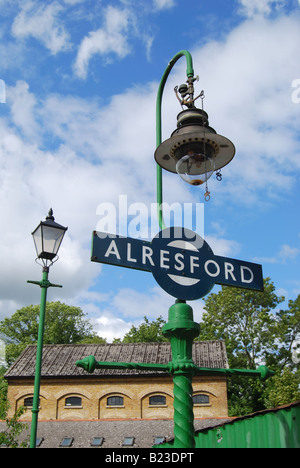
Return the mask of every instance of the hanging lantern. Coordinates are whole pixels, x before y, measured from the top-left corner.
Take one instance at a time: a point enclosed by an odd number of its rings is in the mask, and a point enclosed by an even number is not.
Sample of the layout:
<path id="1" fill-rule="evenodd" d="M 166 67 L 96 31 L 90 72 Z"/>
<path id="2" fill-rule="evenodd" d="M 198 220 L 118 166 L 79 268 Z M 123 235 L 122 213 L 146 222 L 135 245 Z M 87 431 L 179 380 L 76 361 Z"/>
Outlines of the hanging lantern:
<path id="1" fill-rule="evenodd" d="M 183 180 L 188 183 L 195 186 L 200 186 L 206 183 L 215 171 L 220 175 L 220 169 L 227 165 L 233 158 L 235 154 L 235 148 L 232 142 L 228 139 L 218 134 L 213 128 L 209 126 L 208 115 L 203 109 L 195 108 L 194 101 L 200 97 L 202 98 L 202 108 L 203 106 L 203 92 L 195 99 L 193 97 L 193 90 L 189 82 L 190 87 L 183 85 L 180 86 L 179 91 L 182 97 L 181 104 L 189 107 L 177 115 L 177 129 L 172 133 L 171 137 L 158 146 L 155 152 L 155 159 L 158 165 L 169 172 L 178 173 Z M 188 93 L 191 99 L 185 98 Z M 175 91 L 178 97 L 177 88 L 176 86 Z"/>

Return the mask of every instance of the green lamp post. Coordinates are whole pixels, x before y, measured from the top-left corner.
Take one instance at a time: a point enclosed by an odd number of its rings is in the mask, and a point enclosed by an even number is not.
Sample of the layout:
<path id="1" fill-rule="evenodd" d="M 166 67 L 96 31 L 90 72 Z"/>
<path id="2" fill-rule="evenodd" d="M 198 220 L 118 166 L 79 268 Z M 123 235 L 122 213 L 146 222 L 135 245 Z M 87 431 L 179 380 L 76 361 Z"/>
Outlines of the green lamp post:
<path id="1" fill-rule="evenodd" d="M 194 96 L 194 85 L 195 81 L 192 58 L 188 51 L 181 51 L 170 61 L 159 85 L 156 108 L 156 144 L 155 159 L 157 163 L 157 196 L 158 218 L 161 231 L 158 236 L 165 240 L 163 244 L 156 236 L 151 243 L 142 242 L 143 248 L 157 256 L 160 247 L 167 248 L 179 248 L 183 241 L 170 236 L 170 230 L 166 227 L 163 216 L 162 169 L 179 174 L 184 181 L 194 186 L 206 185 L 205 199 L 209 201 L 208 180 L 215 171 L 218 180 L 223 179 L 220 170 L 232 160 L 235 154 L 235 147 L 231 141 L 220 135 L 209 125 L 207 113 L 203 110 L 203 91 L 198 97 Z M 194 375 L 238 375 L 257 376 L 264 380 L 274 374 L 262 365 L 257 370 L 239 369 L 218 369 L 198 368 L 194 363 L 192 357 L 192 342 L 199 334 L 201 326 L 193 320 L 193 310 L 185 300 L 195 300 L 205 296 L 213 286 L 212 280 L 221 274 L 221 263 L 226 264 L 226 274 L 218 280 L 218 284 L 228 284 L 228 268 L 240 268 L 241 282 L 232 286 L 261 290 L 263 281 L 260 265 L 255 275 L 251 269 L 254 265 L 236 263 L 235 259 L 232 264 L 225 258 L 214 256 L 208 244 L 195 233 L 191 233 L 194 240 L 192 244 L 193 255 L 197 250 L 200 256 L 195 260 L 198 268 L 202 260 L 204 264 L 200 277 L 188 279 L 184 271 L 178 281 L 178 270 L 185 268 L 178 265 L 175 279 L 176 295 L 173 282 L 170 286 L 168 277 L 174 277 L 175 271 L 170 274 L 165 267 L 158 270 L 153 260 L 150 270 L 158 283 L 170 294 L 177 298 L 176 302 L 169 310 L 168 321 L 163 328 L 163 333 L 171 342 L 172 361 L 166 365 L 134 363 L 98 362 L 93 355 L 76 362 L 76 365 L 91 373 L 98 368 L 153 370 L 166 371 L 172 376 L 174 387 L 174 448 L 195 448 L 192 379 Z M 174 65 L 184 55 L 187 61 L 187 83 L 175 88 L 175 93 L 182 107 L 187 107 L 177 116 L 177 127 L 169 139 L 162 142 L 162 125 L 161 112 L 163 91 L 168 77 Z M 118 256 L 118 261 L 109 258 L 112 249 L 116 254 L 117 244 L 122 252 L 128 240 L 114 236 L 113 247 L 108 247 L 102 237 L 95 232 L 93 237 L 92 256 L 90 260 L 149 271 L 146 267 L 143 260 L 133 266 Z M 185 241 L 181 251 L 175 251 L 175 258 L 183 260 L 189 258 L 187 252 L 189 241 Z M 201 97 L 202 109 L 197 109 L 194 102 Z M 250 278 L 246 279 L 243 274 L 244 271 L 252 272 Z M 214 271 L 208 269 L 213 265 Z M 256 276 L 259 281 L 253 281 Z"/>
<path id="2" fill-rule="evenodd" d="M 177 172 L 184 181 L 194 186 L 206 185 L 205 199 L 209 201 L 210 195 L 207 183 L 214 171 L 218 171 L 232 160 L 235 154 L 235 148 L 231 141 L 217 133 L 209 125 L 207 113 L 203 110 L 203 91 L 195 99 L 194 88 L 194 83 L 197 79 L 194 75 L 192 56 L 188 51 L 180 51 L 170 62 L 162 78 L 158 91 L 156 107 L 156 144 L 155 159 L 157 163 L 157 200 L 159 224 L 161 229 L 166 228 L 163 216 L 162 169 L 175 173 Z M 194 448 L 194 420 L 192 394 L 192 378 L 195 370 L 192 358 L 192 342 L 199 335 L 200 329 L 199 324 L 193 321 L 193 309 L 179 298 L 169 310 L 168 322 L 163 328 L 163 333 L 171 342 L 173 364 L 170 372 L 173 377 L 174 391 L 174 447 L 179 448 Z M 187 107 L 177 116 L 177 128 L 167 140 L 162 143 L 162 125 L 161 112 L 163 91 L 168 77 L 174 65 L 182 56 L 186 56 L 187 66 L 187 83 L 175 88 L 175 93 L 182 107 Z M 202 98 L 202 109 L 196 109 L 195 102 L 198 98 Z"/>
<path id="3" fill-rule="evenodd" d="M 43 344 L 45 317 L 47 294 L 48 287 L 57 287 L 61 288 L 62 286 L 50 283 L 48 279 L 49 269 L 52 264 L 58 259 L 58 252 L 67 228 L 55 222 L 52 209 L 50 209 L 45 221 L 41 221 L 37 228 L 32 233 L 37 255 L 36 261 L 38 264 L 40 259 L 43 272 L 42 281 L 26 281 L 29 283 L 38 285 L 41 289 L 41 296 L 39 320 L 38 337 L 36 360 L 36 366 L 34 384 L 34 392 L 32 410 L 31 435 L 30 438 L 30 448 L 36 448 L 36 442 L 39 406 L 39 400 L 41 373 Z"/>

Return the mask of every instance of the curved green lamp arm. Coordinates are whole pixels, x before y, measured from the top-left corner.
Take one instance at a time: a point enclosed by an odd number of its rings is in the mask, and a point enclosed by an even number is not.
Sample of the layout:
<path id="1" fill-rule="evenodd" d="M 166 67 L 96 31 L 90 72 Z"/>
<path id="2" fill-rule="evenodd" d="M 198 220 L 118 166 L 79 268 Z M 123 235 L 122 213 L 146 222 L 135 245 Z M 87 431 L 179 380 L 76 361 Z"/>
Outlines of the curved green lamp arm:
<path id="1" fill-rule="evenodd" d="M 181 57 L 185 56 L 187 61 L 187 78 L 194 77 L 193 62 L 191 54 L 188 51 L 184 50 L 177 53 L 169 63 L 165 71 L 159 86 L 157 97 L 156 108 L 156 142 L 157 148 L 162 142 L 162 119 L 161 115 L 162 103 L 162 98 L 165 85 L 168 77 L 173 67 L 176 63 Z M 162 191 L 162 168 L 157 164 L 157 203 L 158 217 L 159 225 L 162 230 L 166 228 L 163 217 L 163 211 L 162 204 L 163 200 Z"/>

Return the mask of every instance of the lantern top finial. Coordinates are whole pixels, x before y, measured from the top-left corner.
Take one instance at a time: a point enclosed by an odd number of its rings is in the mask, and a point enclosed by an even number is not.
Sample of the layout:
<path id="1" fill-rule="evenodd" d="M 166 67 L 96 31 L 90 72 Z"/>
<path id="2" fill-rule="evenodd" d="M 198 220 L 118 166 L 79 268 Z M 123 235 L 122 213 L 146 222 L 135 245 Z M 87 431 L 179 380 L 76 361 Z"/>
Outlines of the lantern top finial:
<path id="1" fill-rule="evenodd" d="M 53 213 L 53 209 L 51 207 L 48 213 L 48 216 L 46 218 L 47 220 L 50 219 L 54 221 L 55 217 L 54 219 Z"/>

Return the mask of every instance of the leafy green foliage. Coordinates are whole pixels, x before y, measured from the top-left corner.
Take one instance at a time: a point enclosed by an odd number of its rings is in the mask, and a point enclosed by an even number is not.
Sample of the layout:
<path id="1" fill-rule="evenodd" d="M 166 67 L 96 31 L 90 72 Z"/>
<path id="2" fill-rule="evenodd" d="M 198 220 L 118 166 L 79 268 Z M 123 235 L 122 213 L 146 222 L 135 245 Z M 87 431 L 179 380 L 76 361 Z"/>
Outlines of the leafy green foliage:
<path id="1" fill-rule="evenodd" d="M 200 339 L 222 339 L 226 341 L 226 345 L 230 367 L 234 367 L 238 364 L 246 367 L 252 369 L 256 368 L 258 360 L 265 358 L 268 354 L 272 354 L 274 349 L 274 337 L 277 333 L 278 327 L 276 316 L 270 313 L 285 298 L 276 296 L 274 284 L 268 278 L 264 280 L 264 292 L 260 292 L 233 288 L 224 286 L 220 292 L 211 294 L 205 301 L 205 312 L 203 315 L 203 321 L 200 325 L 201 329 Z"/>
<path id="2" fill-rule="evenodd" d="M 6 430 L 1 432 L 0 433 L 0 445 L 4 445 L 9 448 L 24 448 L 28 447 L 28 440 L 24 440 L 20 443 L 20 436 L 24 429 L 27 429 L 28 425 L 18 421 L 27 408 L 21 407 L 16 412 L 12 418 L 6 418 Z"/>
<path id="3" fill-rule="evenodd" d="M 6 416 L 8 408 L 7 394 L 7 390 L 8 386 L 7 382 L 0 373 L 0 420 L 4 420 Z"/>
<path id="4" fill-rule="evenodd" d="M 144 322 L 137 328 L 133 326 L 128 333 L 124 336 L 123 343 L 144 342 L 164 342 L 168 340 L 162 335 L 162 328 L 165 322 L 160 315 L 155 321 L 150 322 L 145 315 Z"/>
<path id="5" fill-rule="evenodd" d="M 213 293 L 205 299 L 205 308 L 199 339 L 204 340 L 216 339 L 225 341 L 229 363 L 229 367 L 254 369 L 263 363 L 276 372 L 276 376 L 264 383 L 256 379 L 235 376 L 230 379 L 228 383 L 229 413 L 231 416 L 247 414 L 282 404 L 287 404 L 299 399 L 300 376 L 299 371 L 299 361 L 294 359 L 293 347 L 300 337 L 300 295 L 295 301 L 290 301 L 288 310 L 275 310 L 285 297 L 275 295 L 275 286 L 267 277 L 264 281 L 264 292 L 251 291 L 227 287 L 223 287 L 217 294 Z"/>
<path id="6" fill-rule="evenodd" d="M 44 344 L 69 344 L 83 342 L 87 343 L 94 342 L 106 342 L 102 338 L 98 337 L 92 329 L 90 322 L 84 317 L 86 316 L 79 307 L 69 306 L 59 302 L 48 302 L 46 306 Z M 0 331 L 8 338 L 11 343 L 6 345 L 6 360 L 10 366 L 14 361 L 26 347 L 28 345 L 37 343 L 38 335 L 38 328 L 40 308 L 38 304 L 24 307 L 16 312 L 9 318 L 5 318 L 0 324 Z"/>
<path id="7" fill-rule="evenodd" d="M 275 375 L 267 384 L 267 390 L 265 393 L 265 405 L 268 407 L 275 407 L 284 405 L 296 401 L 300 400 L 300 372 L 292 372 L 290 368 L 285 368 L 282 373 Z"/>

